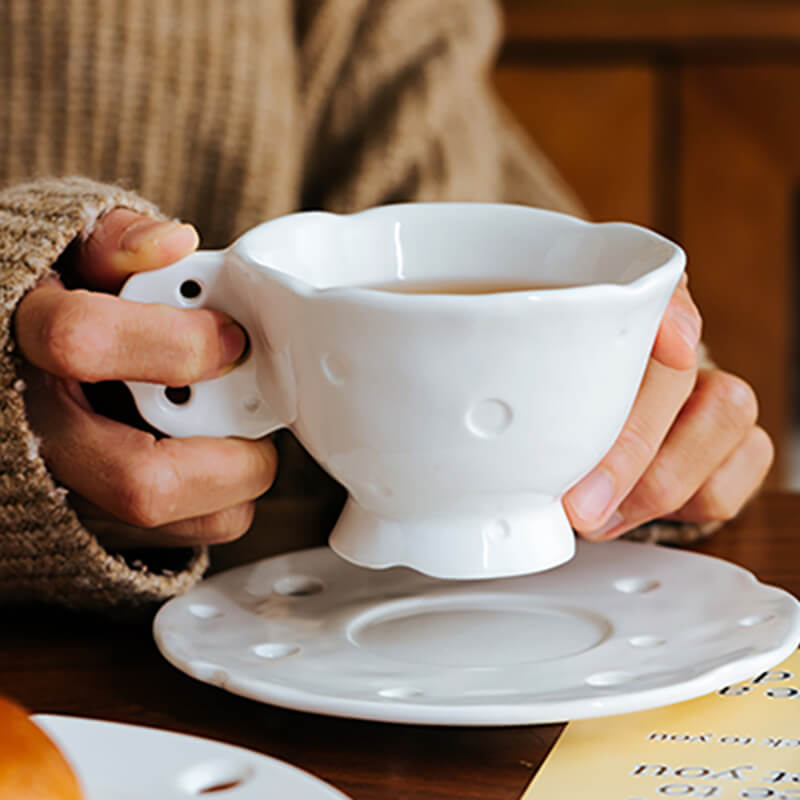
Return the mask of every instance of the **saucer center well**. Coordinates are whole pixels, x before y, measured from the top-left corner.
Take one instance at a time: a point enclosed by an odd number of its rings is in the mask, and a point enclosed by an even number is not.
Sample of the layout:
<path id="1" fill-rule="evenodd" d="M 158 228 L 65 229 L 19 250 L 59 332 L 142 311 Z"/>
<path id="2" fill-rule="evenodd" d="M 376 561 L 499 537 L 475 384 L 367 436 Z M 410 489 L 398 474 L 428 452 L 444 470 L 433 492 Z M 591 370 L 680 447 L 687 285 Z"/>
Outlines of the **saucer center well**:
<path id="1" fill-rule="evenodd" d="M 602 618 L 582 611 L 534 605 L 531 598 L 517 598 L 501 595 L 482 594 L 465 597 L 421 597 L 379 605 L 360 615 L 349 624 L 348 637 L 353 644 L 381 657 L 399 661 L 449 667 L 497 667 L 546 661 L 571 655 L 594 647 L 608 635 L 611 625 Z"/>

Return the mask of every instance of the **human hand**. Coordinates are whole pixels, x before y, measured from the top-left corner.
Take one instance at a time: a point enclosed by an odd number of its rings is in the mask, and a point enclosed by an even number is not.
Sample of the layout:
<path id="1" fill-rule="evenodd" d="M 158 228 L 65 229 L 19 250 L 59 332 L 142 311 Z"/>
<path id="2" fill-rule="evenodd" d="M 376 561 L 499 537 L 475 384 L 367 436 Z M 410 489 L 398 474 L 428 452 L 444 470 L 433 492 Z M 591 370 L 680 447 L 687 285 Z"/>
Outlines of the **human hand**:
<path id="1" fill-rule="evenodd" d="M 244 533 L 253 521 L 254 499 L 270 488 L 278 461 L 271 441 L 198 437 L 182 439 L 162 438 L 94 412 L 80 384 L 124 380 L 156 382 L 178 387 L 224 373 L 242 354 L 247 342 L 243 330 L 224 314 L 206 309 L 182 310 L 159 304 L 142 304 L 112 296 L 130 274 L 163 267 L 191 253 L 199 243 L 193 227 L 159 221 L 119 208 L 100 219 L 90 236 L 76 242 L 68 269 L 76 284 L 91 288 L 68 290 L 60 280 L 48 279 L 27 294 L 18 307 L 14 323 L 18 346 L 28 365 L 25 371 L 27 411 L 34 431 L 41 437 L 41 452 L 55 478 L 74 494 L 74 506 L 91 517 L 124 522 L 112 543 L 113 547 L 180 546 L 215 543 L 232 539 Z"/>
<path id="2" fill-rule="evenodd" d="M 773 461 L 774 449 L 768 434 L 756 424 L 758 405 L 754 391 L 744 380 L 718 369 L 697 369 L 697 348 L 703 322 L 691 297 L 684 274 L 664 315 L 636 401 L 620 435 L 602 461 L 564 496 L 564 506 L 573 528 L 589 539 L 612 539 L 653 519 L 699 522 L 723 521 L 734 517 L 763 481 Z"/>

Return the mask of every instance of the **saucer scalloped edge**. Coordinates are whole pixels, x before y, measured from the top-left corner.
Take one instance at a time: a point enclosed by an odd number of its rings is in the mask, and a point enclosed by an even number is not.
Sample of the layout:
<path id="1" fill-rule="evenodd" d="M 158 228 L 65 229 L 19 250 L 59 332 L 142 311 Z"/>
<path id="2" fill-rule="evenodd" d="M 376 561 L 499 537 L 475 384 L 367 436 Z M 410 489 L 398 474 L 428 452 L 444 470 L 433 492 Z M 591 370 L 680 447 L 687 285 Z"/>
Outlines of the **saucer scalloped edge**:
<path id="1" fill-rule="evenodd" d="M 484 581 L 442 581 L 400 567 L 379 571 L 353 566 L 323 547 L 277 556 L 217 574 L 161 608 L 154 622 L 154 637 L 161 652 L 174 666 L 195 678 L 257 701 L 309 712 L 389 722 L 448 725 L 512 725 L 554 722 L 624 713 L 671 704 L 705 694 L 769 668 L 788 656 L 800 642 L 800 603 L 786 591 L 758 582 L 749 571 L 717 558 L 659 546 L 620 541 L 601 543 L 579 542 L 575 559 L 556 569 L 527 576 Z"/>
<path id="2" fill-rule="evenodd" d="M 284 762 L 250 750 L 199 737 L 141 726 L 61 715 L 35 715 L 31 718 L 58 746 L 76 772 L 87 800 L 139 800 L 145 798 L 164 800 L 179 800 L 209 794 L 222 800 L 230 795 L 238 800 L 261 800 L 266 797 L 287 798 L 294 800 L 349 800 L 348 796 L 309 774 Z"/>

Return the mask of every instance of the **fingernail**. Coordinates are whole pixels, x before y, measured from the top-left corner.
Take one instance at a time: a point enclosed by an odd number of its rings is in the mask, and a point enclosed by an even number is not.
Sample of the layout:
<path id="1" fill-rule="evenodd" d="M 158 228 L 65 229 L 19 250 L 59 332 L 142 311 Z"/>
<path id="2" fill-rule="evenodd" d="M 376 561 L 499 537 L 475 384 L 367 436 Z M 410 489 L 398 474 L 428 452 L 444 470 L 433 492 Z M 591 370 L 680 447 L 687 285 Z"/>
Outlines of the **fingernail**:
<path id="1" fill-rule="evenodd" d="M 580 518 L 588 522 L 602 518 L 607 511 L 609 505 L 614 499 L 616 487 L 611 475 L 605 468 L 599 467 L 588 475 L 570 492 L 569 501 L 573 509 Z"/>
<path id="2" fill-rule="evenodd" d="M 680 335 L 687 343 L 692 350 L 696 350 L 699 343 L 701 330 L 698 318 L 694 315 L 686 313 L 680 309 L 676 309 L 673 313 L 674 323 Z"/>
<path id="3" fill-rule="evenodd" d="M 155 244 L 176 237 L 188 237 L 188 231 L 194 230 L 191 226 L 172 221 L 163 221 L 146 219 L 137 222 L 127 228 L 120 239 L 119 245 L 122 250 L 132 254 L 138 253 L 146 247 L 151 247 Z"/>
<path id="4" fill-rule="evenodd" d="M 620 526 L 624 521 L 624 517 L 619 511 L 615 511 L 606 523 L 596 530 L 585 532 L 585 537 L 594 540 L 599 540 L 604 538 Z"/>
<path id="5" fill-rule="evenodd" d="M 224 324 L 220 332 L 222 343 L 223 358 L 225 365 L 230 365 L 237 361 L 243 353 L 247 343 L 247 338 L 245 333 L 241 327 L 234 322 Z"/>

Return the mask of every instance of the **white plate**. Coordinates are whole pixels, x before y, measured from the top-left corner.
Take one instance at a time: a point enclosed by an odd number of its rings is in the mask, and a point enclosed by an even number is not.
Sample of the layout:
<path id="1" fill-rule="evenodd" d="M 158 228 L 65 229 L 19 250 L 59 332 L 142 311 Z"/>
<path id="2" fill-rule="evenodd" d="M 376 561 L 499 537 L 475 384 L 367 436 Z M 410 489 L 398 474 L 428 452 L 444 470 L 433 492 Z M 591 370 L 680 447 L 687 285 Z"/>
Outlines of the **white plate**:
<path id="1" fill-rule="evenodd" d="M 186 800 L 190 797 L 209 795 L 222 800 L 229 797 L 239 800 L 260 800 L 269 797 L 297 800 L 348 800 L 347 796 L 308 774 L 283 762 L 249 750 L 205 739 L 152 728 L 58 715 L 35 715 L 33 719 L 57 744 L 78 775 L 87 800 Z"/>
<path id="2" fill-rule="evenodd" d="M 299 551 L 217 574 L 161 608 L 154 622 L 157 646 L 170 662 L 193 677 L 256 700 L 305 711 L 383 721 L 456 725 L 507 725 L 550 722 L 623 713 L 672 703 L 704 694 L 768 668 L 787 657 L 800 641 L 800 604 L 786 592 L 757 582 L 752 573 L 719 559 L 661 547 L 619 541 L 597 544 L 580 541 L 573 561 L 546 573 L 488 581 L 440 581 L 399 567 L 382 572 L 356 567 L 323 548 Z"/>

